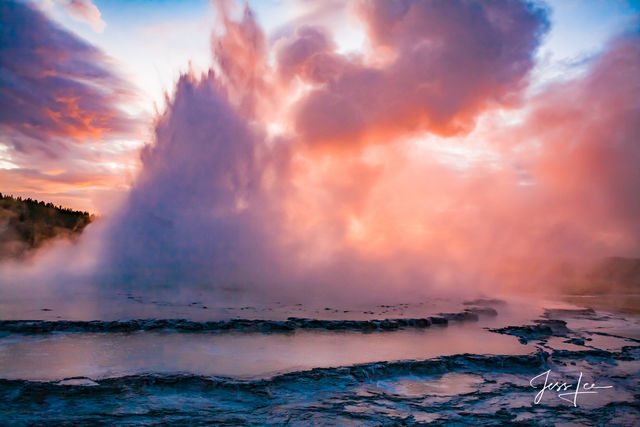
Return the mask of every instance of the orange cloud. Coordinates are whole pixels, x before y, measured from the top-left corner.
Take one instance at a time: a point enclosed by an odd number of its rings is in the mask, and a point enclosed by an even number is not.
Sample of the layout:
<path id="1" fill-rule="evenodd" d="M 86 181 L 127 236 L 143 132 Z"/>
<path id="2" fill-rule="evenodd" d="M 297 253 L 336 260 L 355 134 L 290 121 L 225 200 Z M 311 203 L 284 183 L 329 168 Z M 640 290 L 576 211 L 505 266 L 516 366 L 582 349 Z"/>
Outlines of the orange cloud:
<path id="1" fill-rule="evenodd" d="M 33 197 L 39 192 L 54 201 L 71 200 L 69 194 L 74 194 L 75 207 L 97 209 L 90 200 L 92 192 L 119 188 L 124 190 L 133 178 L 132 165 L 138 165 L 137 152 L 143 136 L 140 118 L 131 116 L 123 111 L 123 106 L 137 98 L 136 90 L 111 69 L 109 58 L 96 48 L 56 25 L 37 9 L 21 2 L 7 1 L 0 5 L 0 24 L 4 30 L 0 36 L 0 67 L 3 71 L 0 76 L 0 128 L 3 138 L 0 144 L 4 169 L 0 169 L 2 192 Z M 51 176 L 37 171 L 62 169 L 70 172 Z M 91 2 L 69 2 L 70 7 L 78 7 Z"/>
<path id="2" fill-rule="evenodd" d="M 548 87 L 529 99 L 523 92 L 539 39 L 548 26 L 546 12 L 526 2 L 459 2 L 436 1 L 362 2 L 359 12 L 367 27 L 375 58 L 337 54 L 327 31 L 307 26 L 275 44 L 275 62 L 271 63 L 264 35 L 248 9 L 237 23 L 223 14 L 224 33 L 211 38 L 215 64 L 203 76 L 182 75 L 166 110 L 157 118 L 153 142 L 142 150 L 141 171 L 122 206 L 101 229 L 100 265 L 96 274 L 114 286 L 209 286 L 271 295 L 283 288 L 294 297 L 333 292 L 341 297 L 375 293 L 384 298 L 430 291 L 435 287 L 461 290 L 542 288 L 552 291 L 557 282 L 553 270 L 564 261 L 585 262 L 610 255 L 640 255 L 640 174 L 638 164 L 640 45 L 637 34 L 617 39 L 580 77 Z M 60 106 L 76 128 L 89 136 L 91 127 L 116 129 L 74 111 L 76 99 L 80 110 L 89 111 L 80 98 L 62 96 Z M 518 105 L 519 123 L 506 125 L 501 115 Z M 78 176 L 72 181 L 79 186 L 92 181 Z M 268 130 L 274 123 L 285 129 L 279 134 Z"/>
<path id="3" fill-rule="evenodd" d="M 348 147 L 362 143 L 386 143 L 409 132 L 427 131 L 447 136 L 471 131 L 476 117 L 487 109 L 512 105 L 525 85 L 528 71 L 532 68 L 534 51 L 548 26 L 545 11 L 525 2 L 460 3 L 454 2 L 402 2 L 368 1 L 360 3 L 359 15 L 367 27 L 370 41 L 378 52 L 385 52 L 386 61 L 368 61 L 360 57 L 346 57 L 335 52 L 335 46 L 320 29 L 304 28 L 290 41 L 282 42 L 278 53 L 280 72 L 285 77 L 295 74 L 312 86 L 311 90 L 299 100 L 293 112 L 293 120 L 300 137 L 307 143 Z"/>
<path id="4" fill-rule="evenodd" d="M 100 11 L 95 4 L 92 3 L 91 0 L 61 0 L 65 8 L 69 13 L 72 18 L 78 21 L 84 21 L 91 25 L 94 30 L 100 33 L 104 31 L 106 24 L 102 19 Z"/>

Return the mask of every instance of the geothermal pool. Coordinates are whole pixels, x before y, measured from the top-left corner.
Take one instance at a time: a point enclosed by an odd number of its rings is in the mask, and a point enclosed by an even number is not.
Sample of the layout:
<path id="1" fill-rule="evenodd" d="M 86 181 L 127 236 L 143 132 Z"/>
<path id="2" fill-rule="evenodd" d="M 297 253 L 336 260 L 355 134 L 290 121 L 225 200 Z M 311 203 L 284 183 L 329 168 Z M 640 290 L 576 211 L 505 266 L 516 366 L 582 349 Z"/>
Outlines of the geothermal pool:
<path id="1" fill-rule="evenodd" d="M 172 303 L 123 293 L 97 319 L 84 307 L 51 300 L 21 304 L 25 314 L 3 311 L 0 332 L 0 417 L 13 425 L 72 423 L 76 425 L 117 424 L 199 424 L 224 423 L 235 425 L 280 424 L 377 425 L 463 423 L 565 423 L 629 425 L 640 422 L 640 317 L 636 314 L 589 309 L 561 301 L 487 298 L 461 302 L 450 298 L 414 303 L 348 307 L 318 307 L 271 302 L 260 305 L 218 305 L 203 298 Z M 574 384 L 579 380 L 602 387 L 594 393 L 558 397 L 558 391 L 546 389 L 537 405 L 533 400 L 543 387 L 546 370 L 550 380 Z"/>

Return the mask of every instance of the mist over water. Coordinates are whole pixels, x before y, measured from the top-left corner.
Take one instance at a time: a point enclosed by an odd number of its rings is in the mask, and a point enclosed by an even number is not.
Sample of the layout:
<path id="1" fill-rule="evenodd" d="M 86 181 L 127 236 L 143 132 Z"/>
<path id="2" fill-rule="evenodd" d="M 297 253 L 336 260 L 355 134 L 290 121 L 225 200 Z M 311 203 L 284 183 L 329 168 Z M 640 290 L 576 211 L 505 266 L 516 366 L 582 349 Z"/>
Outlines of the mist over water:
<path id="1" fill-rule="evenodd" d="M 210 291 L 256 299 L 396 300 L 442 292 L 554 291 L 556 266 L 566 261 L 587 263 L 610 255 L 636 256 L 640 255 L 640 180 L 638 136 L 640 132 L 640 45 L 637 33 L 614 39 L 582 77 L 548 87 L 533 96 L 526 93 L 534 54 L 549 26 L 547 11 L 527 3 L 497 2 L 479 5 L 463 2 L 405 3 L 361 2 L 355 12 L 367 30 L 369 50 L 359 55 L 338 53 L 327 28 L 304 26 L 270 44 L 248 8 L 236 21 L 232 10 L 219 9 L 224 31 L 212 37 L 212 67 L 202 75 L 192 72 L 181 76 L 165 111 L 156 118 L 154 140 L 141 151 L 142 169 L 123 203 L 87 229 L 77 247 L 60 243 L 25 263 L 3 265 L 2 290 L 39 287 L 71 292 L 78 290 L 172 295 Z M 496 161 L 443 162 L 437 148 L 448 144 L 487 154 Z M 519 124 L 501 126 L 500 112 L 522 108 Z M 452 27 L 437 25 L 438 17 L 461 16 Z M 521 106 L 527 96 L 531 106 Z"/>

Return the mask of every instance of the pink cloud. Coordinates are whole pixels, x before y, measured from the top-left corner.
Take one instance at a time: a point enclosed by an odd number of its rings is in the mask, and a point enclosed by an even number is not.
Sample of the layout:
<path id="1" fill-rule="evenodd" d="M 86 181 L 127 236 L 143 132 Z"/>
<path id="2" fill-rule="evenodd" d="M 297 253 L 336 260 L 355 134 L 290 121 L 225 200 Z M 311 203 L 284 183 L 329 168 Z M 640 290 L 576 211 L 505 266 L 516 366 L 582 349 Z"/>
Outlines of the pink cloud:
<path id="1" fill-rule="evenodd" d="M 331 42 L 321 40 L 319 30 L 304 29 L 280 51 L 283 73 L 295 69 L 304 80 L 313 85 L 313 89 L 299 101 L 294 113 L 295 126 L 303 139 L 310 143 L 331 143 L 341 145 L 352 145 L 362 140 L 389 141 L 396 135 L 412 131 L 428 131 L 442 135 L 453 135 L 471 130 L 476 116 L 489 108 L 513 104 L 526 83 L 526 77 L 533 64 L 533 54 L 548 25 L 544 11 L 524 2 L 497 2 L 483 3 L 456 1 L 405 2 L 369 1 L 360 3 L 358 13 L 365 24 L 374 49 L 388 58 L 383 64 L 367 64 L 362 57 L 346 57 L 336 53 Z"/>
<path id="2" fill-rule="evenodd" d="M 113 70 L 111 59 L 98 49 L 58 26 L 37 9 L 21 2 L 7 1 L 0 4 L 0 67 L 3 71 L 0 76 L 0 128 L 3 138 L 0 144 L 6 161 L 13 169 L 0 171 L 4 192 L 21 194 L 30 193 L 36 188 L 48 194 L 69 192 L 75 187 L 107 188 L 122 187 L 126 181 L 122 172 L 140 143 L 121 142 L 142 137 L 140 119 L 125 112 L 123 107 L 137 99 L 136 89 Z M 34 170 L 72 170 L 63 186 L 52 176 L 42 175 L 35 179 Z M 84 179 L 73 178 L 89 173 L 92 168 L 96 174 L 111 175 L 111 180 L 93 180 L 90 187 Z M 108 168 L 102 162 L 114 162 L 122 167 Z M 81 203 L 84 207 L 90 204 L 87 194 Z M 16 181 L 17 176 L 24 177 L 23 185 Z"/>
<path id="3" fill-rule="evenodd" d="M 93 4 L 91 0 L 62 0 L 63 5 L 73 19 L 88 23 L 95 31 L 100 33 L 104 31 L 106 24 L 102 19 L 100 11 L 95 4 Z"/>
<path id="4" fill-rule="evenodd" d="M 143 149 L 141 171 L 120 210 L 101 226 L 100 266 L 94 273 L 105 289 L 121 286 L 143 289 L 201 286 L 272 297 L 309 298 L 327 295 L 356 300 L 370 294 L 385 300 L 429 293 L 436 287 L 454 292 L 515 289 L 555 291 L 557 266 L 565 262 L 587 262 L 611 255 L 640 256 L 639 104 L 640 46 L 637 34 L 617 39 L 577 78 L 549 86 L 530 99 L 524 94 L 536 47 L 548 25 L 546 12 L 524 2 L 433 1 L 363 2 L 357 12 L 367 25 L 371 53 L 355 56 L 338 54 L 327 30 L 306 25 L 275 44 L 273 65 L 264 34 L 248 9 L 238 23 L 223 15 L 224 34 L 212 37 L 214 64 L 202 77 L 189 73 L 181 77 L 166 110 L 157 119 L 153 143 Z M 443 161 L 434 145 L 483 151 L 491 155 L 461 166 Z M 283 135 L 271 136 L 268 125 L 280 113 L 293 124 Z M 504 125 L 499 114 L 520 107 L 520 124 Z M 101 179 L 84 175 L 62 174 L 57 180 Z M 32 172 L 23 176 L 36 180 L 42 175 Z"/>
<path id="5" fill-rule="evenodd" d="M 385 58 L 379 65 L 367 65 L 365 59 L 336 54 L 326 30 L 303 26 L 294 37 L 276 43 L 276 67 L 269 66 L 262 36 L 249 13 L 238 23 L 226 22 L 227 33 L 212 40 L 219 73 L 183 77 L 156 130 L 156 142 L 145 151 L 141 177 L 109 232 L 106 275 L 116 274 L 115 283 L 154 283 L 168 280 L 183 283 L 233 284 L 242 290 L 274 293 L 283 288 L 293 297 L 323 294 L 360 295 L 363 288 L 384 298 L 403 293 L 427 292 L 433 289 L 535 289 L 542 283 L 548 292 L 558 283 L 554 272 L 561 262 L 587 262 L 609 255 L 638 255 L 637 146 L 638 98 L 634 96 L 639 68 L 636 38 L 620 40 L 594 62 L 586 76 L 550 87 L 526 104 L 522 125 L 505 127 L 494 116 L 498 107 L 512 108 L 514 96 L 521 96 L 538 39 L 547 26 L 543 12 L 514 2 L 498 10 L 481 3 L 437 1 L 393 10 L 369 9 L 370 37 Z M 404 139 L 419 132 L 426 138 L 438 136 L 440 144 L 482 145 L 498 159 L 493 162 L 480 161 L 460 168 L 445 163 L 428 147 L 418 155 Z M 312 86 L 294 108 L 296 124 L 291 134 L 270 139 L 265 129 L 268 121 L 256 105 L 288 102 L 296 95 L 296 78 Z M 390 137 L 384 144 L 367 145 L 369 135 Z M 332 144 L 355 146 L 356 150 L 317 149 Z"/>

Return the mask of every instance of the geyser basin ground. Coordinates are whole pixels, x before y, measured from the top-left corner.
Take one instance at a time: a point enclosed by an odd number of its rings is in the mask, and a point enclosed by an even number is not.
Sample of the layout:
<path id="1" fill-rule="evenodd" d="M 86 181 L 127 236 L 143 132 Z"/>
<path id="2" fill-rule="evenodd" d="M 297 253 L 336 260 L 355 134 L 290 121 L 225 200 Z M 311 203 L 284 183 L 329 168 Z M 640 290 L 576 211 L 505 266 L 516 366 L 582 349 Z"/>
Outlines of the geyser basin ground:
<path id="1" fill-rule="evenodd" d="M 65 306 L 50 301 L 51 311 L 39 311 L 41 319 L 30 322 L 0 322 L 0 398 L 4 403 L 0 415 L 15 425 L 66 422 L 77 424 L 208 424 L 218 422 L 241 425 L 269 423 L 351 425 L 385 425 L 456 422 L 490 424 L 516 422 L 547 424 L 566 422 L 627 425 L 640 422 L 638 382 L 640 367 L 640 320 L 637 315 L 602 312 L 550 301 L 498 300 L 489 299 L 467 302 L 442 299 L 421 303 L 349 308 L 315 307 L 277 303 L 256 306 L 218 307 L 204 300 L 182 303 L 148 302 L 137 296 L 122 295 L 118 310 L 93 323 L 78 315 L 75 322 L 57 319 Z M 550 380 L 575 383 L 581 372 L 585 382 L 610 387 L 596 393 L 577 396 L 576 404 L 558 397 L 558 391 L 546 390 L 539 404 L 533 402 L 543 383 L 529 381 L 549 370 Z M 128 304 L 148 313 L 174 314 L 166 320 L 112 321 L 129 310 Z M 448 318 L 447 323 L 403 322 L 398 319 L 428 319 Z M 290 325 L 292 329 L 264 329 L 263 324 Z M 360 329 L 334 330 L 339 325 L 364 327 Z M 219 325 L 204 331 L 196 325 Z M 135 329 L 128 333 L 117 329 L 124 326 Z M 394 321 L 405 326 L 389 327 Z"/>
<path id="2" fill-rule="evenodd" d="M 464 325 L 418 331 L 383 332 L 367 334 L 356 332 L 298 331 L 286 334 L 238 333 L 219 334 L 197 333 L 151 332 L 90 334 L 80 333 L 66 333 L 44 336 L 6 337 L 0 341 L 0 376 L 4 378 L 51 381 L 80 376 L 96 379 L 118 376 L 148 373 L 166 374 L 184 372 L 207 376 L 224 376 L 240 378 L 271 377 L 275 374 L 292 372 L 320 367 L 325 368 L 383 361 L 394 361 L 412 359 L 419 360 L 452 354 L 477 353 L 481 342 L 484 353 L 493 354 L 527 354 L 535 349 L 531 346 L 520 346 L 515 338 Z"/>

